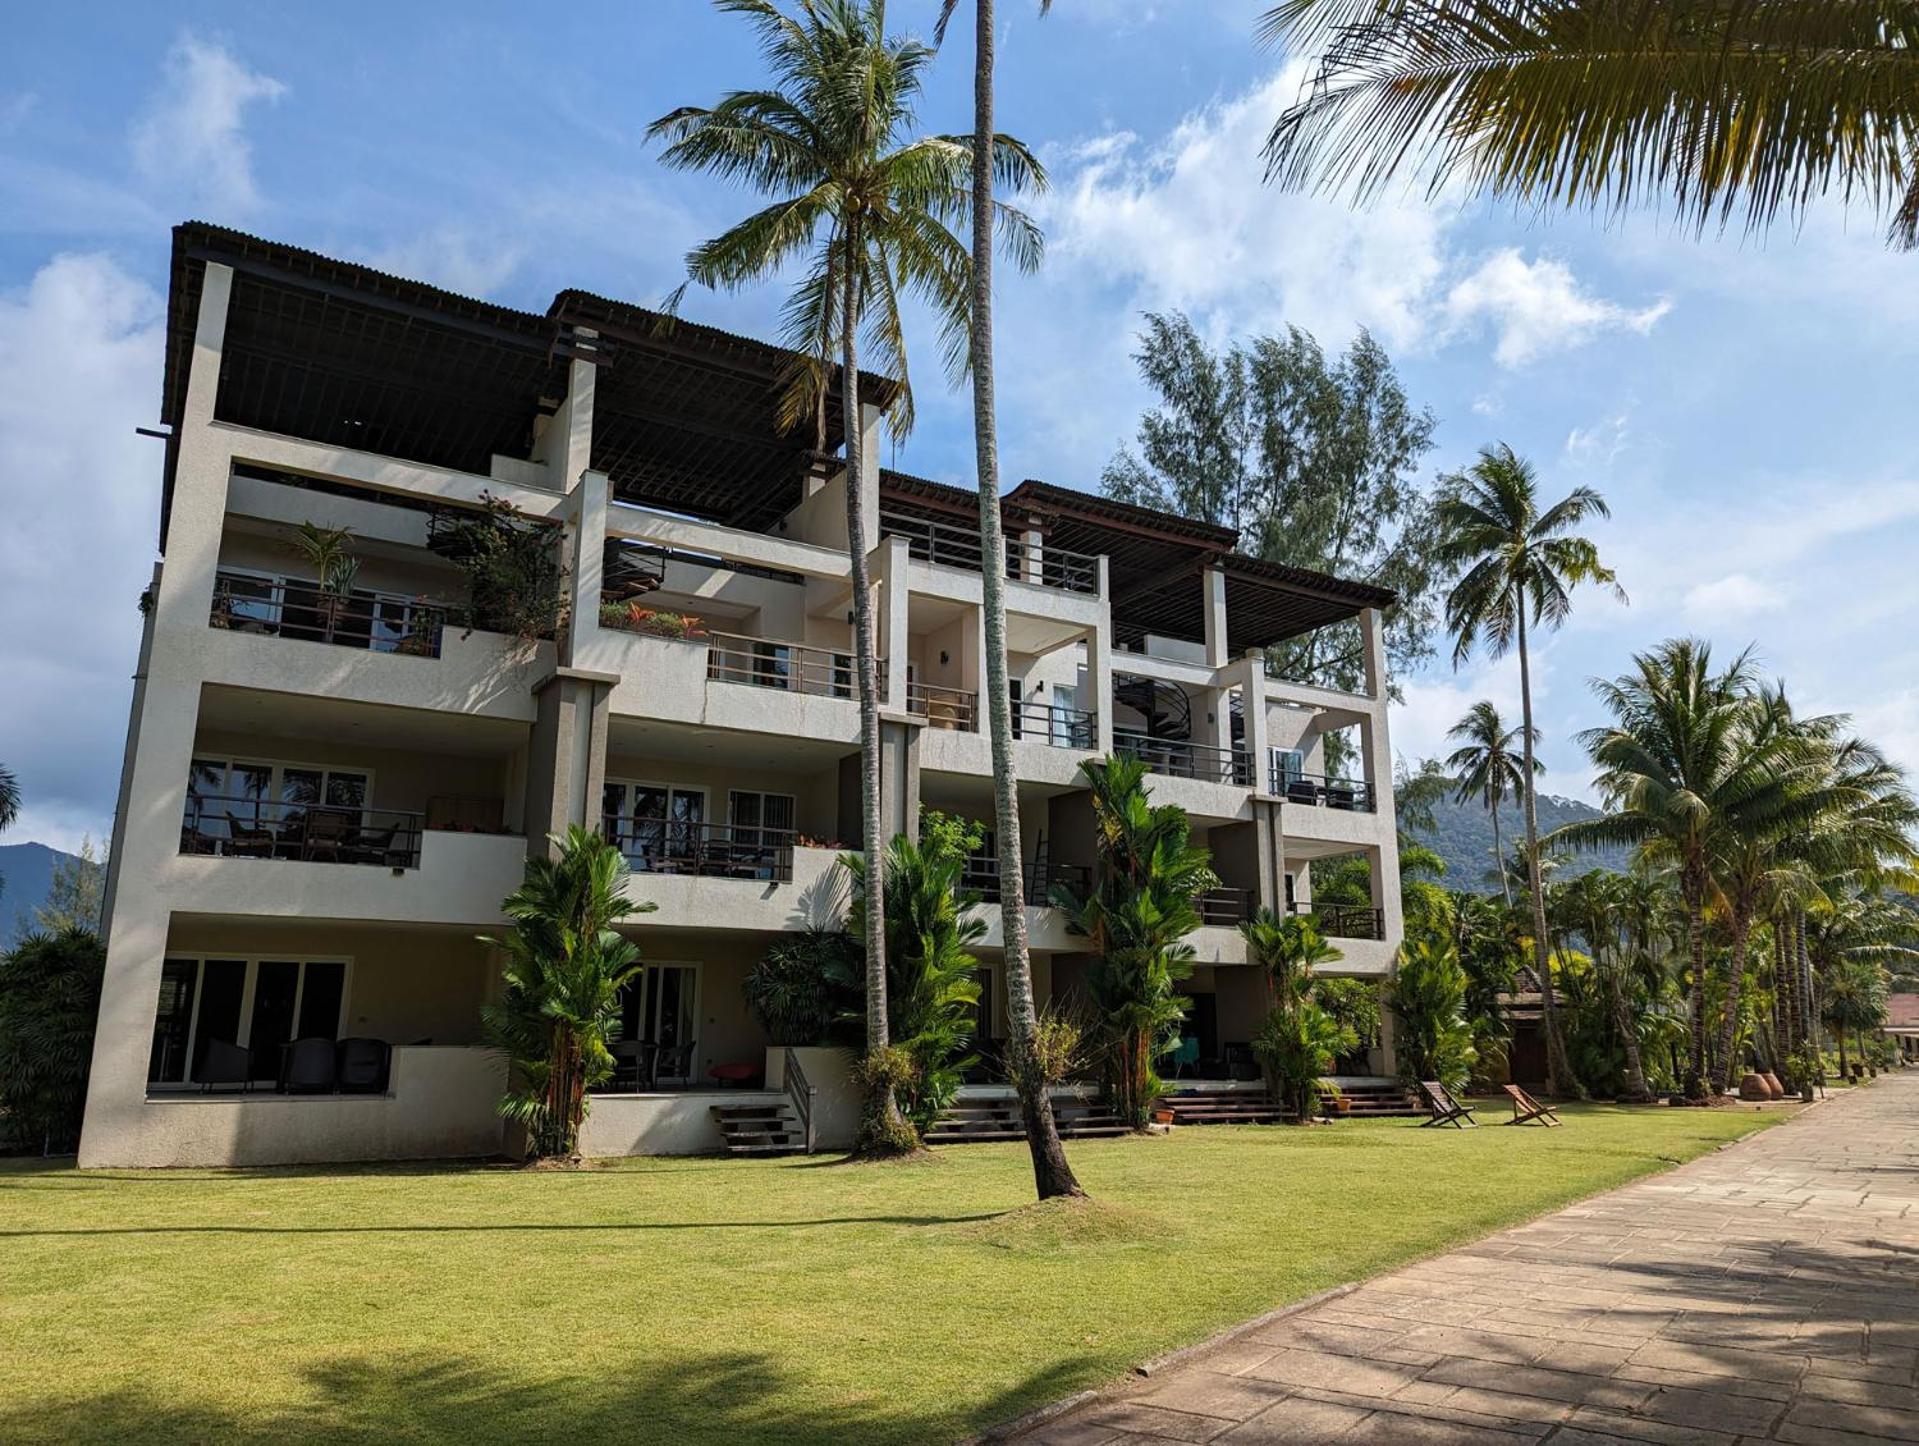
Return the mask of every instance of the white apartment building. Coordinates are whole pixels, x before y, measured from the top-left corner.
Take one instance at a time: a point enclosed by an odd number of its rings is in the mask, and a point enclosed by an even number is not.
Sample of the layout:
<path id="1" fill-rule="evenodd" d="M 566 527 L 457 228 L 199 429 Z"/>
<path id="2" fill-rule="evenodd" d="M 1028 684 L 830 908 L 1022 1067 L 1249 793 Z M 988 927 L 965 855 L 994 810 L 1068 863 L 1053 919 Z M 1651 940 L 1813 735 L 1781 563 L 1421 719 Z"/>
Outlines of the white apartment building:
<path id="1" fill-rule="evenodd" d="M 213 1165 L 486 1155 L 502 1151 L 503 1062 L 478 1042 L 498 959 L 484 943 L 529 854 L 570 823 L 605 829 L 633 861 L 633 894 L 658 906 L 631 923 L 647 967 L 625 1006 L 623 1072 L 594 1103 L 584 1147 L 598 1154 L 718 1150 L 716 1105 L 806 1109 L 825 1143 L 851 1127 L 843 1064 L 826 1052 L 772 1050 L 742 997 L 744 972 L 781 934 L 836 921 L 845 904 L 838 855 L 860 837 L 841 416 L 829 411 L 825 452 L 775 426 L 780 349 L 573 290 L 536 316 L 196 222 L 175 230 L 163 405 L 162 560 L 147 596 L 108 888 L 108 967 L 80 1156 L 83 1166 Z M 1149 761 L 1155 799 L 1185 806 L 1224 886 L 1205 900 L 1181 1085 L 1226 1093 L 1259 1089 L 1244 1066 L 1263 998 L 1236 926 L 1254 906 L 1313 911 L 1314 864 L 1357 854 L 1371 879 L 1372 906 L 1316 909 L 1344 956 L 1332 972 L 1384 980 L 1401 937 L 1381 623 L 1390 592 L 1244 557 L 1230 531 L 1030 480 L 1006 496 L 1009 633 L 1028 901 L 1091 865 L 1091 812 L 1080 764 L 1116 748 Z M 978 722 L 982 680 L 981 561 L 973 493 L 879 468 L 878 412 L 866 410 L 866 500 L 884 689 L 884 783 L 889 829 L 912 828 L 922 805 L 992 821 L 990 749 Z M 563 530 L 571 617 L 556 638 L 529 642 L 448 622 L 463 579 L 432 544 L 438 523 L 494 497 Z M 1334 626 L 1363 648 L 1368 692 L 1350 695 L 1268 676 L 1268 645 Z M 303 522 L 351 529 L 358 570 L 349 606 L 325 608 L 288 539 Z M 1058 909 L 1029 904 L 1033 970 L 1040 999 L 1069 997 L 1087 959 Z M 1005 1034 L 998 908 L 989 902 L 981 1039 Z M 1390 1037 L 1352 1072 L 1390 1074 Z M 994 894 L 994 863 L 982 857 L 973 881 Z"/>

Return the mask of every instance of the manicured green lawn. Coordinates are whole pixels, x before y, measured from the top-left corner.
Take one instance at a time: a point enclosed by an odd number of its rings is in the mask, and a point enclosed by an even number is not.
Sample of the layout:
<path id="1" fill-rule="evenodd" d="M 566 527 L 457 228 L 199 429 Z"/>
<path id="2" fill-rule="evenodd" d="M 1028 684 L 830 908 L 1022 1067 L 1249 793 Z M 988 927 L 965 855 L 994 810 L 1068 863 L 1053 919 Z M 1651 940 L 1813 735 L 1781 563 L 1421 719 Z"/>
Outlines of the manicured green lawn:
<path id="1" fill-rule="evenodd" d="M 0 1161 L 0 1440 L 613 1439 L 658 1443 L 943 1441 L 1123 1372 L 1133 1363 L 1324 1287 L 1379 1272 L 1691 1156 L 1780 1116 L 1749 1112 L 1568 1109 L 1566 1129 L 1420 1130 L 1406 1123 L 1188 1129 L 1167 1138 L 1072 1143 L 1072 1162 L 1103 1208 L 1044 1216 L 1005 1214 L 1031 1197 L 1023 1146 L 948 1148 L 929 1161 L 883 1167 L 805 1160 L 654 1159 L 570 1173 L 483 1167 L 169 1173 L 87 1172 Z"/>

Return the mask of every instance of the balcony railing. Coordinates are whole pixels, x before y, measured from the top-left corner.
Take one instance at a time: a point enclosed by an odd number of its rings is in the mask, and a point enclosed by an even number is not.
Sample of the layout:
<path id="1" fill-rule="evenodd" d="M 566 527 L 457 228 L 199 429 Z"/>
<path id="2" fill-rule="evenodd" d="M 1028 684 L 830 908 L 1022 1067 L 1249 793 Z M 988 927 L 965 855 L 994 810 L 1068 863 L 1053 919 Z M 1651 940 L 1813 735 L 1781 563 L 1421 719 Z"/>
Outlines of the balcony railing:
<path id="1" fill-rule="evenodd" d="M 1139 758 L 1153 773 L 1249 787 L 1253 778 L 1251 762 L 1246 750 L 1202 745 L 1189 740 L 1158 738 L 1128 730 L 1114 730 L 1114 751 Z"/>
<path id="2" fill-rule="evenodd" d="M 1207 891 L 1198 897 L 1197 906 L 1203 925 L 1235 926 L 1249 919 L 1256 904 L 1256 897 L 1251 890 L 1224 886 Z"/>
<path id="3" fill-rule="evenodd" d="M 1014 738 L 1047 743 L 1053 746 L 1072 749 L 1091 750 L 1097 747 L 1097 718 L 1095 713 L 1069 706 L 1025 699 L 1012 705 L 1012 730 Z"/>
<path id="4" fill-rule="evenodd" d="M 357 589 L 343 597 L 329 596 L 314 584 L 260 576 L 223 569 L 217 572 L 209 622 L 216 629 L 320 642 L 378 652 L 437 658 L 440 653 L 445 616 L 443 608 L 415 599 Z"/>
<path id="5" fill-rule="evenodd" d="M 908 684 L 908 710 L 926 717 L 929 727 L 950 731 L 977 732 L 979 727 L 978 712 L 978 696 L 976 692 L 915 681 Z"/>
<path id="6" fill-rule="evenodd" d="M 180 850 L 183 854 L 372 865 L 401 869 L 419 867 L 424 815 L 413 812 L 267 800 L 257 797 L 192 795 L 188 797 L 182 829 Z"/>
<path id="7" fill-rule="evenodd" d="M 858 694 L 853 654 L 793 642 L 714 632 L 708 639 L 708 680 L 826 697 L 852 699 Z M 878 696 L 883 702 L 886 695 L 886 673 L 883 659 L 877 665 Z"/>
<path id="8" fill-rule="evenodd" d="M 978 528 L 936 521 L 882 508 L 880 529 L 883 536 L 900 536 L 908 541 L 910 557 L 981 573 L 983 552 Z M 1045 545 L 1029 544 L 1015 535 L 1004 538 L 1006 577 L 1083 594 L 1098 593 L 1098 558 Z"/>
<path id="9" fill-rule="evenodd" d="M 1313 919 L 1322 937 L 1373 940 L 1383 940 L 1385 936 L 1383 910 L 1376 907 L 1333 903 L 1300 902 L 1288 905 L 1288 913 Z"/>
<path id="10" fill-rule="evenodd" d="M 1375 805 L 1372 790 L 1364 780 L 1326 775 L 1307 774 L 1275 765 L 1269 771 L 1269 791 L 1289 803 L 1324 807 L 1347 811 L 1375 812 Z"/>
<path id="11" fill-rule="evenodd" d="M 798 835 L 792 830 L 755 826 L 712 824 L 628 815 L 607 815 L 603 820 L 603 835 L 617 846 L 635 872 L 688 875 L 769 882 L 791 882 L 793 875 L 793 848 Z"/>
<path id="12" fill-rule="evenodd" d="M 1046 863 L 1036 860 L 1025 863 L 1022 872 L 1023 896 L 1028 906 L 1041 907 L 1049 905 L 1054 886 L 1064 886 L 1083 896 L 1090 890 L 1092 872 L 1089 866 L 1058 863 Z M 996 854 L 969 855 L 962 878 L 962 888 L 979 893 L 983 902 L 996 903 L 1001 899 L 999 861 Z"/>

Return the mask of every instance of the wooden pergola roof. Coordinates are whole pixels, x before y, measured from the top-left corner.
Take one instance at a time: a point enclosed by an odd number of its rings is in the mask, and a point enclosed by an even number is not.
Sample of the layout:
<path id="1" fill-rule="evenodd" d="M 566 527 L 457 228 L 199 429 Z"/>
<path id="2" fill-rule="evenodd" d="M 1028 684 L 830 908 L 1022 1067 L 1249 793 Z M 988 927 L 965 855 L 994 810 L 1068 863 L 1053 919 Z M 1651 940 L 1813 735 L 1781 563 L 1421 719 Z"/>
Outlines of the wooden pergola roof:
<path id="1" fill-rule="evenodd" d="M 593 466 L 607 472 L 618 498 L 749 527 L 763 526 L 795 505 L 816 438 L 812 425 L 782 435 L 774 413 L 791 354 L 781 348 L 576 290 L 560 292 L 545 315 L 508 308 L 210 224 L 190 221 L 175 229 L 161 417 L 178 433 L 206 263 L 217 260 L 235 271 L 215 413 L 223 421 L 481 475 L 489 473 L 492 455 L 529 456 L 537 417 L 554 412 L 566 394 L 569 361 L 580 357 L 598 366 Z M 863 396 L 884 407 L 893 399 L 896 383 L 862 373 Z M 837 402 L 828 407 L 827 450 L 843 441 Z M 172 453 L 163 512 L 170 505 Z"/>

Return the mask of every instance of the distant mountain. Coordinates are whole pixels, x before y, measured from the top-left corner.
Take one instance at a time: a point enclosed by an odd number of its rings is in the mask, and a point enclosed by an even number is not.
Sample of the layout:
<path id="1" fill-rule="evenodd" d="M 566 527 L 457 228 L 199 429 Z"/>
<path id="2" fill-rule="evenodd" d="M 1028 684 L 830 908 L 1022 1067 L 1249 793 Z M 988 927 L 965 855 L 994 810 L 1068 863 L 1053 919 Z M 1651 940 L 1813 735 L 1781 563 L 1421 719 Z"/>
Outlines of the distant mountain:
<path id="1" fill-rule="evenodd" d="M 0 946 L 10 945 L 31 928 L 34 915 L 46 900 L 56 863 L 73 860 L 74 856 L 38 843 L 0 845 Z"/>
<path id="2" fill-rule="evenodd" d="M 1434 809 L 1437 828 L 1429 834 L 1408 830 L 1440 856 L 1448 866 L 1443 882 L 1451 889 L 1488 893 L 1498 892 L 1497 878 L 1486 877 L 1493 867 L 1494 849 L 1491 814 L 1478 803 L 1457 804 L 1446 800 Z M 1602 816 L 1602 811 L 1583 801 L 1543 794 L 1538 797 L 1538 825 L 1542 838 L 1565 824 Z M 1629 860 L 1628 850 L 1620 849 L 1574 855 L 1565 859 L 1549 879 L 1575 877 L 1597 868 L 1625 869 Z M 1524 833 L 1523 817 L 1516 806 L 1502 805 L 1500 817 L 1501 836 L 1509 855 Z"/>

